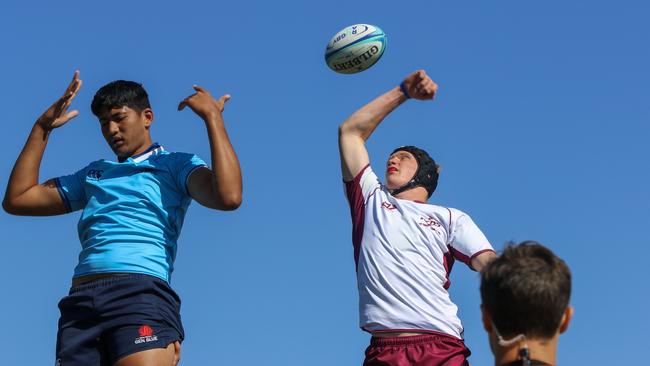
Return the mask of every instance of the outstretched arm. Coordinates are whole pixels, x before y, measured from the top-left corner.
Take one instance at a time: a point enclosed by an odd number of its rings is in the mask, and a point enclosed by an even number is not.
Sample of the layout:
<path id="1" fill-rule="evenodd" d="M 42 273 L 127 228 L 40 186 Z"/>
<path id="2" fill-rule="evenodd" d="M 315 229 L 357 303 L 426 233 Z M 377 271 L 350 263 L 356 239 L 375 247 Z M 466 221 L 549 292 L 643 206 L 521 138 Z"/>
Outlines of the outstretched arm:
<path id="1" fill-rule="evenodd" d="M 54 215 L 66 213 L 66 208 L 53 180 L 49 180 L 39 185 L 39 172 L 40 166 L 50 133 L 56 128 L 60 127 L 70 120 L 78 115 L 78 110 L 66 111 L 82 85 L 78 71 L 76 71 L 63 96 L 56 101 L 49 109 L 40 116 L 34 125 L 25 145 L 18 158 L 11 173 L 3 202 L 3 207 L 6 212 L 16 215 Z"/>
<path id="2" fill-rule="evenodd" d="M 404 90 L 400 87 L 396 87 L 375 99 L 352 114 L 339 128 L 339 147 L 342 173 L 344 181 L 351 181 L 369 162 L 369 157 L 364 143 L 384 118 L 409 98 L 424 100 L 433 99 L 438 87 L 422 69 L 407 76 L 403 83 Z"/>
<path id="3" fill-rule="evenodd" d="M 227 134 L 222 115 L 225 103 L 230 99 L 230 95 L 225 95 L 217 100 L 211 96 L 207 90 L 198 86 L 194 86 L 196 93 L 183 100 L 177 109 L 181 110 L 188 106 L 203 119 L 206 125 L 210 144 L 212 165 L 211 169 L 204 168 L 198 169 L 191 174 L 188 180 L 188 189 L 191 197 L 204 206 L 215 209 L 226 210 L 233 210 L 239 207 L 242 201 L 242 180 L 241 171 L 238 159 Z"/>

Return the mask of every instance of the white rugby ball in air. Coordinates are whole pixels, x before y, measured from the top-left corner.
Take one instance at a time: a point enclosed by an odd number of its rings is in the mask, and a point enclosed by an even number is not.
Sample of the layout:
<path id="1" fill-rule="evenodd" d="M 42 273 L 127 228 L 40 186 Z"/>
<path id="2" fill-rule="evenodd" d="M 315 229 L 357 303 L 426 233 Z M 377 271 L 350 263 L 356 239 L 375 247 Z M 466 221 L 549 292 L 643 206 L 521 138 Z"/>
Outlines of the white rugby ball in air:
<path id="1" fill-rule="evenodd" d="M 336 72 L 346 74 L 352 74 L 360 72 L 367 69 L 376 63 L 380 59 L 384 52 L 386 47 L 386 34 L 378 27 L 367 24 L 357 24 L 345 28 L 337 33 L 330 41 L 327 46 L 325 52 L 325 60 L 329 68 Z"/>

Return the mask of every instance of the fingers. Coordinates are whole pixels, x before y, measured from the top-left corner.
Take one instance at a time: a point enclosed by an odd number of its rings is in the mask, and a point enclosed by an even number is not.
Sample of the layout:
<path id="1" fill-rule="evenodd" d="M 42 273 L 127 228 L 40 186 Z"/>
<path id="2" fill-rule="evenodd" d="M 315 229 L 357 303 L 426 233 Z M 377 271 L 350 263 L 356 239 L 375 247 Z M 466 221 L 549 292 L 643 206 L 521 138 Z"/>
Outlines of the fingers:
<path id="1" fill-rule="evenodd" d="M 73 94 L 71 98 L 74 98 L 77 94 L 81 87 L 83 83 L 84 82 L 80 79 L 78 79 L 76 85 L 76 86 L 73 91 Z"/>
<path id="2" fill-rule="evenodd" d="M 209 94 L 206 89 L 203 88 L 197 85 L 193 85 L 193 89 L 197 92 L 187 97 L 182 101 L 179 103 L 178 110 L 179 111 L 183 110 L 184 108 L 190 104 L 190 102 L 193 98 L 201 93 L 204 93 Z"/>
<path id="3" fill-rule="evenodd" d="M 219 102 L 222 104 L 224 104 L 231 99 L 231 95 L 227 94 L 223 95 L 219 100 Z"/>
<path id="4" fill-rule="evenodd" d="M 231 99 L 231 96 L 228 94 L 226 94 L 219 98 L 219 99 L 216 104 L 220 112 L 223 112 L 225 108 L 225 103 Z"/>
<path id="5" fill-rule="evenodd" d="M 80 71 L 76 70 L 73 76 L 72 80 L 68 86 L 63 96 L 57 101 L 56 112 L 59 115 L 66 111 L 72 102 L 72 101 L 77 94 L 81 87 L 83 83 L 81 79 L 79 79 L 79 72 Z"/>
<path id="6" fill-rule="evenodd" d="M 56 119 L 52 124 L 51 127 L 52 129 L 60 127 L 66 123 L 70 120 L 78 116 L 79 114 L 78 110 L 74 110 L 61 117 Z"/>
<path id="7" fill-rule="evenodd" d="M 79 70 L 75 70 L 73 77 L 66 90 L 66 92 L 72 91 L 73 90 L 75 85 L 79 79 Z"/>
<path id="8" fill-rule="evenodd" d="M 199 91 L 196 85 L 195 85 L 192 87 L 195 88 L 196 91 L 197 89 L 197 93 L 195 93 L 187 97 L 180 102 L 178 106 L 178 111 L 179 111 L 183 110 L 186 106 L 190 105 L 190 102 L 193 97 L 197 96 Z"/>
<path id="9" fill-rule="evenodd" d="M 218 111 L 223 111 L 224 106 L 231 98 L 231 94 L 226 94 L 217 99 L 216 99 L 204 88 L 197 85 L 193 85 L 193 89 L 197 91 L 180 102 L 178 106 L 178 111 L 182 110 L 186 107 L 190 107 L 194 112 L 200 115 L 211 113 L 210 110 L 216 106 Z"/>
<path id="10" fill-rule="evenodd" d="M 410 75 L 407 79 L 410 79 L 412 89 L 417 95 L 416 99 L 432 99 L 435 95 L 438 89 L 437 84 L 428 76 L 424 70 L 417 70 Z"/>
<path id="11" fill-rule="evenodd" d="M 65 91 L 64 96 L 68 95 L 71 91 L 74 95 L 78 91 L 81 85 L 81 81 L 79 78 L 79 70 L 76 70 L 73 75 L 73 77 L 71 81 Z"/>
<path id="12" fill-rule="evenodd" d="M 63 118 L 63 123 L 67 122 L 72 119 L 78 116 L 79 114 L 78 110 L 74 110 L 66 114 Z"/>
<path id="13" fill-rule="evenodd" d="M 204 88 L 197 85 L 193 85 L 194 90 L 197 90 L 195 91 L 209 94 L 209 92 Z"/>
<path id="14" fill-rule="evenodd" d="M 438 87 L 437 86 L 431 79 L 427 77 L 427 78 L 418 83 L 415 88 L 416 88 L 417 92 L 423 94 L 428 95 L 432 95 L 436 93 Z"/>

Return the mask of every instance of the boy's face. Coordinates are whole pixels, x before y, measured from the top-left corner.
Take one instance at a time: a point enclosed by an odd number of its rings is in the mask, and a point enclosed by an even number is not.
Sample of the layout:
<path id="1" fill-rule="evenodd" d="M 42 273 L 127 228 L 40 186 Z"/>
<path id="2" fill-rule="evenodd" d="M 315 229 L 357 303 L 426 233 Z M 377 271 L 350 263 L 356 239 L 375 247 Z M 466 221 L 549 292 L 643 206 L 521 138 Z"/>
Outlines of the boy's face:
<path id="1" fill-rule="evenodd" d="M 98 118 L 100 123 L 103 136 L 115 154 L 121 158 L 126 158 L 137 154 L 145 150 L 151 145 L 151 141 L 149 133 L 149 128 L 153 120 L 153 112 L 149 107 L 140 112 L 126 106 L 103 109 Z"/>
<path id="2" fill-rule="evenodd" d="M 387 161 L 386 180 L 386 187 L 390 189 L 396 189 L 405 185 L 414 177 L 418 167 L 417 161 L 414 155 L 406 151 L 400 150 L 391 155 Z"/>

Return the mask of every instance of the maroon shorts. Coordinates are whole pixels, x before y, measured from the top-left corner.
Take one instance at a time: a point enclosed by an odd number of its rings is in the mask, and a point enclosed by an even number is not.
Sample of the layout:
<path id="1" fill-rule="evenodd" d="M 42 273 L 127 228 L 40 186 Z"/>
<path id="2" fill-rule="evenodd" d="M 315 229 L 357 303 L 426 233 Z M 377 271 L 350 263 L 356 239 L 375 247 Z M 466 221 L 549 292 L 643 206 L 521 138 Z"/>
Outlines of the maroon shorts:
<path id="1" fill-rule="evenodd" d="M 364 366 L 468 366 L 467 358 L 471 352 L 465 345 L 463 341 L 454 337 L 440 334 L 428 334 L 423 335 L 400 337 L 372 337 L 370 345 L 366 350 L 365 357 Z"/>

